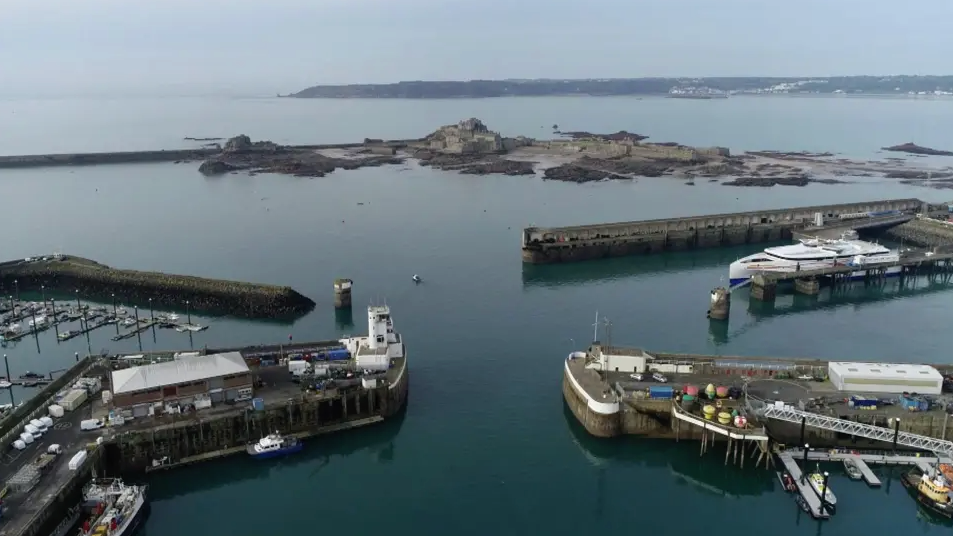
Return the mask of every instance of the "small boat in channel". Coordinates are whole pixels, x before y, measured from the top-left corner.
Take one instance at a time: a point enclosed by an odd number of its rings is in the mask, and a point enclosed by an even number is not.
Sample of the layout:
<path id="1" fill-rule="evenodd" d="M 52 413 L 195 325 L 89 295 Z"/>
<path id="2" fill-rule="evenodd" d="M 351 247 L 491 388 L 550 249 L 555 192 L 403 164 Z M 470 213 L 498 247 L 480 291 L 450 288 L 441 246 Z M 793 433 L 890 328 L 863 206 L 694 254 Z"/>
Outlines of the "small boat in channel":
<path id="1" fill-rule="evenodd" d="M 850 479 L 855 480 L 860 480 L 863 476 L 862 472 L 858 466 L 855 461 L 849 458 L 845 458 L 843 461 L 845 471 Z"/>
<path id="2" fill-rule="evenodd" d="M 303 449 L 303 443 L 295 437 L 286 437 L 276 432 L 265 437 L 261 438 L 258 442 L 248 445 L 246 451 L 252 457 L 258 459 L 265 459 L 288 455 L 299 452 Z"/>

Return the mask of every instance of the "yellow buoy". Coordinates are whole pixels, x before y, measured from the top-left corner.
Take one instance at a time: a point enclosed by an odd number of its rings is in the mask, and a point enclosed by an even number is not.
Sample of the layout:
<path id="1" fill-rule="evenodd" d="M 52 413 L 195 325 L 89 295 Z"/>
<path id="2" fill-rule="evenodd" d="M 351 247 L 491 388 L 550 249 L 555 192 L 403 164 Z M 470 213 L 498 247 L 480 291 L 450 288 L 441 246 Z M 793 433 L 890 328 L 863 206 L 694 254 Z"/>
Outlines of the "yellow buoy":
<path id="1" fill-rule="evenodd" d="M 712 405 L 707 405 L 703 407 L 703 412 L 705 419 L 710 420 L 712 419 L 714 415 L 716 410 L 715 409 Z"/>
<path id="2" fill-rule="evenodd" d="M 718 422 L 721 424 L 726 424 L 724 425 L 730 424 L 731 420 L 731 414 L 727 412 L 722 412 L 718 414 Z"/>

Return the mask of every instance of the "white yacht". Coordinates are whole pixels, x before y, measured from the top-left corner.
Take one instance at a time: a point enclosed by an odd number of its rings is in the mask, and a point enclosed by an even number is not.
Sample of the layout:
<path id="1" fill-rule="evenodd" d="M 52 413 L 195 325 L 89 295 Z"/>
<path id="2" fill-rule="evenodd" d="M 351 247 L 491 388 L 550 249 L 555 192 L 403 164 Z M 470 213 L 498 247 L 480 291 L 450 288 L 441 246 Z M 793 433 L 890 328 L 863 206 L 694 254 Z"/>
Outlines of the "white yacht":
<path id="1" fill-rule="evenodd" d="M 816 239 L 806 239 L 792 245 L 766 248 L 763 252 L 747 256 L 732 263 L 729 268 L 730 285 L 738 284 L 750 279 L 754 274 L 762 272 L 790 272 L 800 270 L 812 270 L 830 267 L 836 264 L 858 266 L 859 270 L 851 274 L 852 279 L 864 278 L 864 268 L 899 261 L 899 252 L 874 243 L 858 240 L 856 232 L 847 232 L 839 239 L 834 240 Z M 895 276 L 900 274 L 902 269 L 899 265 L 886 268 L 886 276 Z"/>

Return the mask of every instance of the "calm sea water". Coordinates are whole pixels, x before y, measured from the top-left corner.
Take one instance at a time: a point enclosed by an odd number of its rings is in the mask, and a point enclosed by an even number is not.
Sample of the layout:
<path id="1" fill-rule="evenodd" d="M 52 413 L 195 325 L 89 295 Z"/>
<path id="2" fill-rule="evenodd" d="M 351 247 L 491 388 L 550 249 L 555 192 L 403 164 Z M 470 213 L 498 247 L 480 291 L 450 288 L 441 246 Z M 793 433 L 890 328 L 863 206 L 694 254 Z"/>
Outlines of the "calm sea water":
<path id="1" fill-rule="evenodd" d="M 712 329 L 705 317 L 709 290 L 723 281 L 730 261 L 757 249 L 752 247 L 543 267 L 522 266 L 519 230 L 527 224 L 561 225 L 900 197 L 944 202 L 946 194 L 878 179 L 858 179 L 858 184 L 764 189 L 733 188 L 702 182 L 693 187 L 665 178 L 583 185 L 546 183 L 535 177 L 472 177 L 410 165 L 342 172 L 319 179 L 234 175 L 204 179 L 192 163 L 3 171 L 2 250 L 10 259 L 58 251 L 87 256 L 115 266 L 288 284 L 318 301 L 316 312 L 290 325 L 201 318 L 211 329 L 191 336 L 163 330 L 113 344 L 109 327 L 60 345 L 50 333 L 5 348 L 13 374 L 64 368 L 78 351 L 166 349 L 330 338 L 364 331 L 362 307 L 386 300 L 410 351 L 413 385 L 406 415 L 396 423 L 315 440 L 301 457 L 265 464 L 235 458 L 154 477 L 154 506 L 146 535 L 227 533 L 236 536 L 342 529 L 357 534 L 571 534 L 635 530 L 659 535 L 695 529 L 722 536 L 763 523 L 779 534 L 889 534 L 949 530 L 926 522 L 898 482 L 875 491 L 837 476 L 833 488 L 840 498 L 839 514 L 821 527 L 803 517 L 764 469 L 724 467 L 717 451 L 699 460 L 697 446 L 639 440 L 599 441 L 585 436 L 563 407 L 560 390 L 561 361 L 571 348 L 589 343 L 595 311 L 611 320 L 613 343 L 704 353 L 948 362 L 951 287 L 923 282 L 903 290 L 895 283 L 812 300 L 783 295 L 770 308 L 737 296 L 727 329 Z M 0 154 L 188 147 L 183 137 L 247 135 L 285 143 L 330 142 L 423 135 L 437 125 L 475 116 L 507 134 L 548 135 L 554 122 L 564 129 L 641 132 L 656 139 L 743 149 L 828 150 L 858 157 L 874 157 L 879 146 L 911 141 L 940 148 L 953 148 L 953 103 L 937 101 L 753 98 L 717 101 L 617 98 L 557 98 L 436 101 L 334 101 L 267 99 L 198 99 L 79 101 L 0 101 Z M 331 303 L 334 277 L 354 278 L 355 326 L 336 320 Z M 410 278 L 416 272 L 426 283 L 415 287 Z"/>

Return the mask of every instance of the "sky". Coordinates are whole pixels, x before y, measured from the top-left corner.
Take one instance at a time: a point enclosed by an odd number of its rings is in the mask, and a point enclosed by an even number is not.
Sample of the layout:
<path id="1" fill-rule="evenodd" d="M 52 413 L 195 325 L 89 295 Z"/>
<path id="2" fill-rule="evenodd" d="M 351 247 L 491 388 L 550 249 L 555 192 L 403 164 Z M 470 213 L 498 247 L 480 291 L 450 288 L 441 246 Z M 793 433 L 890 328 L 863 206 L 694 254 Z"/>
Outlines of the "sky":
<path id="1" fill-rule="evenodd" d="M 407 80 L 454 80 L 520 78 L 623 78 L 661 76 L 813 76 L 864 74 L 953 74 L 953 35 L 947 28 L 953 16 L 953 0 L 920 0 L 905 3 L 889 0 L 201 0 L 0 0 L 0 96 L 22 97 L 123 94 L 262 95 L 293 92 L 315 84 L 386 83 Z"/>

